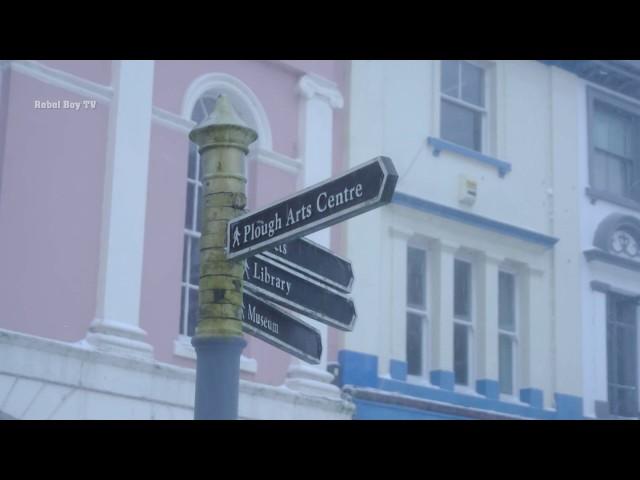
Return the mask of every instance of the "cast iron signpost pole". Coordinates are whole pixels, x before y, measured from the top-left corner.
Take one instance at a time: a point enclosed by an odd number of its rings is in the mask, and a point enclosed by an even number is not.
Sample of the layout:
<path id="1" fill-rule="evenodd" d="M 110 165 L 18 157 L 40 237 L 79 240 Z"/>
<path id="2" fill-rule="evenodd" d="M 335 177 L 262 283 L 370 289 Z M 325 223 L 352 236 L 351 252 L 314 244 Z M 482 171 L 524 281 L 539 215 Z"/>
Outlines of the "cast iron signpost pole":
<path id="1" fill-rule="evenodd" d="M 246 157 L 249 145 L 257 139 L 257 133 L 245 125 L 238 116 L 226 96 L 219 96 L 212 114 L 190 132 L 189 138 L 198 145 L 201 159 L 204 195 L 201 242 L 200 247 L 201 262 L 199 292 L 199 318 L 192 342 L 197 354 L 195 404 L 194 419 L 237 419 L 238 408 L 240 355 L 246 343 L 242 335 L 244 261 L 227 260 L 225 249 L 225 240 L 228 221 L 246 212 Z"/>

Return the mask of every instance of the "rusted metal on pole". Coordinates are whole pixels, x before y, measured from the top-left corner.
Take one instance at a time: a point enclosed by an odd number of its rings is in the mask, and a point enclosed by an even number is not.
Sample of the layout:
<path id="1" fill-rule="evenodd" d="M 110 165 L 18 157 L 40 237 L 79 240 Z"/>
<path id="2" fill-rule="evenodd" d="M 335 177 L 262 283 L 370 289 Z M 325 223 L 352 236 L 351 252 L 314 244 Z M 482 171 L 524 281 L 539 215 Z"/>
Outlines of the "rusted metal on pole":
<path id="1" fill-rule="evenodd" d="M 205 120 L 190 132 L 189 138 L 198 145 L 201 161 L 204 196 L 202 234 L 200 244 L 199 318 L 192 342 L 197 354 L 195 407 L 194 419 L 238 419 L 239 370 L 241 352 L 246 344 L 242 332 L 243 281 L 244 261 L 227 260 L 225 247 L 227 224 L 232 219 L 244 213 L 247 202 L 246 191 L 246 157 L 250 146 L 257 138 L 257 133 L 243 122 L 237 114 L 226 96 L 222 95 L 217 99 L 215 109 Z"/>

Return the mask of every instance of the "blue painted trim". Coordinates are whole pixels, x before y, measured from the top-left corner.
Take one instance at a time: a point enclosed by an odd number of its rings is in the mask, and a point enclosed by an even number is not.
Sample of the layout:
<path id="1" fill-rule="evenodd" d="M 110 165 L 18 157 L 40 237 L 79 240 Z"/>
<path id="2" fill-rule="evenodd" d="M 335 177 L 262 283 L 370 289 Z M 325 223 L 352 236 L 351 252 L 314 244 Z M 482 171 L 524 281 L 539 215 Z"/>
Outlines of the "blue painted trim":
<path id="1" fill-rule="evenodd" d="M 582 398 L 576 396 L 556 393 L 555 395 L 555 399 L 557 414 L 556 419 L 583 419 L 583 402 Z"/>
<path id="2" fill-rule="evenodd" d="M 494 380 L 486 379 L 476 380 L 476 391 L 480 394 L 484 396 L 489 399 L 495 400 L 499 400 L 500 396 L 500 389 L 498 381 Z"/>
<path id="3" fill-rule="evenodd" d="M 406 381 L 407 377 L 407 370 L 408 372 L 407 362 L 391 359 L 390 362 L 390 367 L 389 369 L 391 378 L 397 380 Z"/>
<path id="4" fill-rule="evenodd" d="M 425 411 L 409 407 L 358 399 L 352 399 L 357 409 L 352 420 L 462 420 L 467 419 L 464 417 Z"/>
<path id="5" fill-rule="evenodd" d="M 434 370 L 430 372 L 430 383 L 439 387 L 444 390 L 453 391 L 454 389 L 455 380 L 454 373 L 450 371 L 438 370 Z"/>
<path id="6" fill-rule="evenodd" d="M 533 408 L 543 409 L 544 395 L 542 390 L 534 388 L 525 388 L 520 390 L 520 400 L 524 403 L 530 404 Z"/>
<path id="7" fill-rule="evenodd" d="M 338 354 L 338 361 L 340 365 L 338 379 L 338 385 L 354 385 L 377 388 L 378 384 L 378 356 L 346 350 L 341 350 Z"/>
<path id="8" fill-rule="evenodd" d="M 511 171 L 512 167 L 510 163 L 488 156 L 473 150 L 445 140 L 433 137 L 427 137 L 427 143 L 433 147 L 434 156 L 438 156 L 441 151 L 450 151 L 461 155 L 481 162 L 496 168 L 501 178 L 504 177 L 507 173 Z"/>
<path id="9" fill-rule="evenodd" d="M 529 230 L 456 209 L 443 205 L 396 191 L 392 199 L 392 203 L 404 206 L 452 220 L 467 224 L 475 227 L 494 232 L 548 248 L 552 247 L 558 242 L 557 238 L 552 237 Z"/>
<path id="10" fill-rule="evenodd" d="M 556 411 L 543 409 L 543 392 L 533 388 L 520 390 L 520 399 L 528 405 L 503 401 L 499 399 L 453 391 L 453 372 L 439 370 L 430 372 L 432 383 L 438 381 L 447 388 L 421 385 L 398 380 L 378 377 L 378 356 L 343 350 L 338 355 L 340 366 L 340 386 L 350 385 L 378 389 L 383 392 L 392 393 L 450 404 L 455 406 L 495 412 L 500 414 L 539 419 L 583 419 L 583 401 L 580 397 L 555 393 Z M 387 401 L 383 403 L 368 400 L 368 412 L 356 412 L 355 418 L 408 418 L 419 413 L 408 412 L 412 407 Z M 481 389 L 493 396 L 497 382 L 490 380 L 480 380 Z M 356 405 L 362 405 L 365 400 L 355 398 Z M 394 410 L 396 417 L 389 413 Z"/>
<path id="11" fill-rule="evenodd" d="M 519 416 L 529 418 L 551 419 L 556 418 L 555 413 L 556 412 L 533 408 L 530 406 L 520 405 L 515 403 L 505 402 L 480 396 L 471 395 L 439 388 L 430 387 L 392 380 L 384 379 L 380 379 L 379 384 L 379 389 L 389 392 L 395 392 L 401 394 L 435 401 L 448 403 L 454 405 L 482 410 L 488 410 L 503 414 Z"/>

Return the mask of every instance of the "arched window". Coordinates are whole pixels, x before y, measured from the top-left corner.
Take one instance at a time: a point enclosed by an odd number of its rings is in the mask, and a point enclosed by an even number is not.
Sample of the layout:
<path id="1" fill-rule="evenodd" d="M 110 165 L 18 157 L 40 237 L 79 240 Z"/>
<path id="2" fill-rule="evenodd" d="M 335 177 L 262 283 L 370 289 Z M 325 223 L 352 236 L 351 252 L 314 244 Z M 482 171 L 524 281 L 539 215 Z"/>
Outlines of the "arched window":
<path id="1" fill-rule="evenodd" d="M 640 261 L 640 220 L 628 215 L 620 214 L 611 214 L 601 222 L 596 231 L 594 238 L 594 245 L 604 251 L 620 257 L 636 261 Z"/>
<path id="2" fill-rule="evenodd" d="M 203 202 L 202 167 L 196 144 L 190 141 L 188 155 L 188 164 L 186 184 L 186 204 L 185 213 L 181 294 L 180 335 L 193 336 L 199 313 L 198 300 L 200 265 L 200 246 L 202 207 Z M 237 81 L 229 83 L 226 75 L 207 75 L 209 88 L 198 95 L 190 108 L 189 118 L 197 125 L 213 111 L 219 94 L 227 95 L 240 118 L 250 127 L 258 131 L 259 137 L 257 142 L 250 146 L 247 161 L 248 193 L 250 202 L 255 173 L 254 159 L 265 142 L 259 135 L 265 130 L 264 121 L 266 117 L 260 106 L 247 87 Z M 202 90 L 203 80 L 201 79 L 194 83 L 187 95 L 187 100 L 194 97 L 194 87 Z M 269 145 L 270 149 L 270 132 L 267 131 Z M 224 77 L 225 82 L 220 82 L 220 76 Z"/>

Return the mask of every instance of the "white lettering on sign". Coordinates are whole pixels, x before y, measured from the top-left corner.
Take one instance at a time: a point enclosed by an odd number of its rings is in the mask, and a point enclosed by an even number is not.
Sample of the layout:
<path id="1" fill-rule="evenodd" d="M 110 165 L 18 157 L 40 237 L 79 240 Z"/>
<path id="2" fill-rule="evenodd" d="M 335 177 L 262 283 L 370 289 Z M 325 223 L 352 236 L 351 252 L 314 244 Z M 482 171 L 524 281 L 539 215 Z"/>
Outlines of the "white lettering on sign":
<path id="1" fill-rule="evenodd" d="M 320 193 L 317 198 L 317 210 L 322 213 L 328 209 L 332 209 L 361 197 L 362 197 L 362 184 L 357 184 L 355 187 L 345 188 L 343 192 L 339 192 L 335 194 L 329 195 L 325 192 Z"/>
<path id="2" fill-rule="evenodd" d="M 245 268 L 244 273 L 248 280 L 255 280 L 283 291 L 288 296 L 291 289 L 291 282 L 286 281 L 274 274 L 270 273 L 267 266 L 259 267 L 257 263 L 254 263 L 254 270 L 251 274 L 248 264 L 245 264 Z"/>
<path id="3" fill-rule="evenodd" d="M 297 209 L 287 208 L 284 227 L 288 227 L 309 219 L 315 212 L 320 213 L 342 206 L 363 197 L 363 185 L 360 183 L 352 187 L 346 187 L 343 191 L 332 194 L 327 194 L 327 192 L 322 192 L 316 197 L 314 213 L 314 205 L 310 204 L 303 205 Z M 271 238 L 279 232 L 283 227 L 283 220 L 279 213 L 275 212 L 274 217 L 267 222 L 260 220 L 244 225 L 242 235 L 236 226 L 233 231 L 231 240 L 232 248 L 248 242 L 253 242 L 262 238 Z M 281 253 L 286 254 L 286 246 L 284 250 L 280 250 Z"/>
<path id="4" fill-rule="evenodd" d="M 256 307 L 249 303 L 248 306 L 248 319 L 252 322 L 267 329 L 268 330 L 278 335 L 278 323 L 272 320 L 256 311 Z"/>
<path id="5" fill-rule="evenodd" d="M 282 244 L 275 247 L 274 246 L 274 251 L 276 251 L 284 255 L 287 255 L 287 246 L 286 244 Z"/>
<path id="6" fill-rule="evenodd" d="M 275 217 L 267 223 L 261 222 L 257 222 L 253 224 L 245 225 L 244 230 L 244 242 L 260 238 L 266 236 L 269 238 L 273 237 L 277 230 L 282 229 L 282 220 L 276 211 Z"/>

